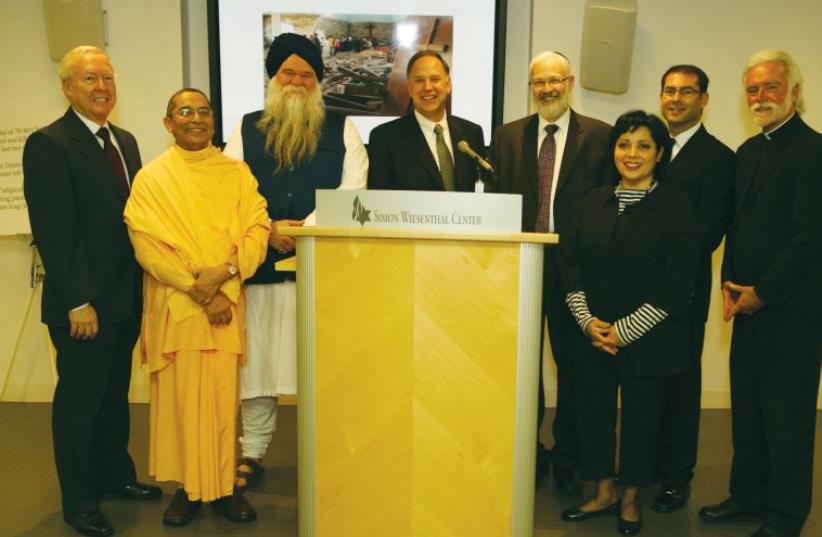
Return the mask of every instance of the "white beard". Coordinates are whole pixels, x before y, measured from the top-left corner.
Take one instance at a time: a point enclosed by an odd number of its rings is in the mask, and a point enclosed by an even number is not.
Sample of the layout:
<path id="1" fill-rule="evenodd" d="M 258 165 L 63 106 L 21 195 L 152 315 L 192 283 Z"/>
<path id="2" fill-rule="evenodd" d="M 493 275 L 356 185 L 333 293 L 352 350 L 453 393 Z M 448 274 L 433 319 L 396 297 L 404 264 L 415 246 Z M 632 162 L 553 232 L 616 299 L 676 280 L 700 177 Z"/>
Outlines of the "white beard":
<path id="1" fill-rule="evenodd" d="M 311 92 L 302 87 L 288 85 L 283 87 L 278 84 L 274 78 L 270 80 L 263 114 L 257 124 L 257 128 L 266 134 L 265 148 L 275 159 L 277 163 L 276 171 L 291 168 L 300 163 L 311 159 L 315 155 L 325 116 L 322 94 L 319 83 Z"/>

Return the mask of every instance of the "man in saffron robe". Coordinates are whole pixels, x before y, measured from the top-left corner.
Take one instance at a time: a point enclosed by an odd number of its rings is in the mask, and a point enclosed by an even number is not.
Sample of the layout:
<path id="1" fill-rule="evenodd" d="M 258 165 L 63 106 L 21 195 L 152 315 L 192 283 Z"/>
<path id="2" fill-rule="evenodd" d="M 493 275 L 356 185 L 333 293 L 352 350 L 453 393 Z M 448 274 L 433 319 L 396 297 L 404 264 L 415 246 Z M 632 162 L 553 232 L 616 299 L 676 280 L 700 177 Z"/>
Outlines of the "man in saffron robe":
<path id="1" fill-rule="evenodd" d="M 144 270 L 144 312 L 141 330 L 143 356 L 151 375 L 151 392 L 149 473 L 159 481 L 171 480 L 182 484 L 162 517 L 165 525 L 185 525 L 193 519 L 202 501 L 212 501 L 229 520 L 243 522 L 256 519 L 256 512 L 240 493 L 234 493 L 233 476 L 234 471 L 238 373 L 245 349 L 243 280 L 251 276 L 265 257 L 269 232 L 266 204 L 247 165 L 223 156 L 219 149 L 211 145 L 215 125 L 209 101 L 200 90 L 183 89 L 170 98 L 164 124 L 175 139 L 175 145 L 143 168 L 137 177 L 124 215 L 138 261 Z"/>

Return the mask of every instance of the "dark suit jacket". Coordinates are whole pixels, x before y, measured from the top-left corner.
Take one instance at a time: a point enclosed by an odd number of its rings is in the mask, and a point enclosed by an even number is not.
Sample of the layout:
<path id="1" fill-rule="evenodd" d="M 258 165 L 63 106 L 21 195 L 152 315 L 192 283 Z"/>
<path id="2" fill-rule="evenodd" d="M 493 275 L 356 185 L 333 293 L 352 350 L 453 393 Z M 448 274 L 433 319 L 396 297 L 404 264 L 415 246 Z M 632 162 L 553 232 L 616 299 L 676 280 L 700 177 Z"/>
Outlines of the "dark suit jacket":
<path id="1" fill-rule="evenodd" d="M 575 227 L 578 211 L 582 201 L 591 190 L 605 181 L 612 156 L 608 154 L 608 139 L 611 127 L 604 122 L 577 114 L 572 109 L 565 147 L 560 167 L 553 207 L 555 230 L 561 237 Z M 489 154 L 496 171 L 490 190 L 501 193 L 518 193 L 523 195 L 522 230 L 529 233 L 535 229 L 538 206 L 537 144 L 538 116 L 535 114 L 498 127 L 493 134 Z M 545 263 L 543 292 L 546 304 L 551 304 L 555 289 L 559 285 L 556 255 L 547 255 Z M 557 299 L 564 299 L 565 292 L 561 292 Z"/>
<path id="2" fill-rule="evenodd" d="M 753 285 L 758 296 L 765 302 L 765 306 L 751 317 L 772 327 L 805 328 L 822 325 L 822 175 L 822 136 L 804 123 L 798 114 L 772 133 L 770 141 L 761 133 L 747 140 L 737 151 L 734 218 L 728 232 L 721 279 L 743 285 Z"/>
<path id="3" fill-rule="evenodd" d="M 369 139 L 368 150 L 369 160 L 368 189 L 421 190 L 442 191 L 444 188 L 436 161 L 425 139 L 415 115 L 413 112 L 372 129 Z M 454 154 L 455 174 L 455 191 L 473 192 L 478 175 L 476 164 L 472 159 L 457 149 L 458 142 L 465 139 L 471 147 L 480 154 L 485 150 L 482 128 L 478 125 L 456 116 L 448 116 L 448 125 Z"/>
<path id="4" fill-rule="evenodd" d="M 596 188 L 583 200 L 576 231 L 568 233 L 561 247 L 560 271 L 569 290 L 585 290 L 591 314 L 600 319 L 612 323 L 632 313 L 645 302 L 665 311 L 669 316 L 637 340 L 621 350 L 616 360 L 629 362 L 637 375 L 668 375 L 683 372 L 691 367 L 689 305 L 700 252 L 700 236 L 692 206 L 686 194 L 676 187 L 660 183 L 658 187 L 618 216 L 618 202 L 611 185 Z M 595 349 L 586 341 L 575 355 L 580 360 L 591 363 L 614 363 L 614 357 Z M 585 338 L 578 329 L 579 339 Z"/>
<path id="5" fill-rule="evenodd" d="M 121 322 L 140 309 L 142 272 L 137 264 L 122 216 L 128 193 L 115 176 L 103 151 L 94 136 L 70 108 L 62 118 L 30 135 L 26 142 L 23 155 L 24 187 L 32 233 L 45 267 L 42 302 L 42 321 L 50 326 L 68 326 L 68 310 L 88 302 L 94 307 L 101 325 Z M 142 164 L 136 140 L 130 133 L 111 125 L 111 130 L 121 148 L 130 178 L 134 177 Z"/>
<path id="6" fill-rule="evenodd" d="M 711 255 L 720 243 L 729 223 L 732 210 L 732 196 L 734 161 L 733 151 L 709 133 L 702 124 L 664 171 L 659 181 L 676 186 L 685 191 L 696 210 L 698 226 L 702 235 L 702 254 L 698 271 L 692 305 L 692 314 L 696 320 L 703 322 L 707 320 L 710 298 L 712 278 Z"/>

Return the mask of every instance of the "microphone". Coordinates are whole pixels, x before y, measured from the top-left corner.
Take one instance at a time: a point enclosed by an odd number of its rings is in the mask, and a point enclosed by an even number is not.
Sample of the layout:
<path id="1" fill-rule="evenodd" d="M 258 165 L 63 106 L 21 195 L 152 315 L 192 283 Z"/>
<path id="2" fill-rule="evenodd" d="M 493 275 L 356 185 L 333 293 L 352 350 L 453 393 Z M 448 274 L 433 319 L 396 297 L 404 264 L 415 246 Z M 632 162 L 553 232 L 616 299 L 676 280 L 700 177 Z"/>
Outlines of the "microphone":
<path id="1" fill-rule="evenodd" d="M 466 140 L 460 140 L 457 145 L 458 150 L 464 153 L 473 159 L 484 169 L 489 172 L 494 173 L 494 168 L 488 161 L 483 158 L 472 149 Z"/>

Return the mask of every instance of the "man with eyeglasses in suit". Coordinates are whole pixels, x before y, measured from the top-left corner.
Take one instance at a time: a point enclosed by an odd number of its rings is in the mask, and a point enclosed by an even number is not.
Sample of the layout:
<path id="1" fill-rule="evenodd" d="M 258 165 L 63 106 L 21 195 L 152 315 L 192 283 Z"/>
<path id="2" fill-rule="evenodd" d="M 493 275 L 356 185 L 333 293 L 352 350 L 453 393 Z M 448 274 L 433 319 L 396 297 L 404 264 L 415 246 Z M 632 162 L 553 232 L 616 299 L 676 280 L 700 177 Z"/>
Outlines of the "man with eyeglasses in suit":
<path id="1" fill-rule="evenodd" d="M 691 337 L 690 342 L 691 370 L 670 378 L 666 390 L 657 454 L 657 471 L 663 482 L 652 504 L 652 510 L 665 513 L 685 507 L 690 491 L 690 484 L 696 463 L 701 391 L 701 358 L 712 283 L 711 259 L 713 252 L 721 242 L 730 217 L 734 159 L 733 151 L 707 131 L 702 122 L 703 112 L 709 101 L 708 87 L 709 79 L 703 70 L 693 65 L 673 65 L 662 75 L 660 95 L 660 110 L 667 123 L 672 140 L 671 160 L 660 180 L 677 186 L 689 196 L 696 211 L 702 235 L 702 254 L 690 310 Z"/>
<path id="2" fill-rule="evenodd" d="M 580 203 L 591 190 L 606 180 L 607 149 L 610 126 L 601 121 L 578 114 L 569 107 L 575 80 L 569 60 L 559 52 L 547 51 L 534 57 L 529 66 L 531 99 L 537 113 L 498 127 L 493 134 L 489 154 L 496 170 L 490 190 L 502 193 L 523 194 L 522 231 L 553 232 L 563 235 L 574 229 Z M 579 466 L 574 398 L 572 362 L 574 351 L 569 342 L 577 340 L 568 333 L 579 330 L 565 302 L 565 293 L 558 274 L 557 249 L 548 249 L 545 262 L 543 288 L 543 311 L 548 321 L 550 342 L 557 369 L 557 407 L 552 429 L 555 443 L 550 452 L 537 442 L 537 483 L 548 473 L 553 464 L 556 485 L 561 495 L 581 495 L 582 487 L 578 472 Z M 544 416 L 544 393 L 540 366 L 538 427 Z"/>

